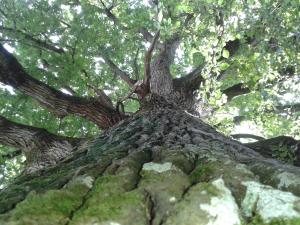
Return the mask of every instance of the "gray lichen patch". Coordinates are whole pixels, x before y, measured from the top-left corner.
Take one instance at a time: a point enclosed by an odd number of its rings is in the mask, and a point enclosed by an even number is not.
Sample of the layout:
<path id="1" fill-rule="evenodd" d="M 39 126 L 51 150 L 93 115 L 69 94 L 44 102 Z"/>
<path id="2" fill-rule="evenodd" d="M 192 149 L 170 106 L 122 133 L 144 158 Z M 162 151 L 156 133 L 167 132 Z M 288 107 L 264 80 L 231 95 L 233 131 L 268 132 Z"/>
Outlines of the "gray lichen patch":
<path id="1" fill-rule="evenodd" d="M 240 205 L 242 198 L 245 194 L 246 189 L 244 185 L 242 185 L 241 181 L 248 181 L 255 180 L 254 174 L 248 169 L 246 165 L 238 163 L 234 161 L 226 159 L 219 159 L 214 162 L 202 160 L 199 164 L 189 176 L 192 183 L 205 182 L 209 182 L 217 179 L 221 177 L 224 181 L 228 188 L 232 191 L 233 195 Z"/>
<path id="2" fill-rule="evenodd" d="M 67 187 L 78 184 L 82 184 L 89 188 L 89 189 L 92 188 L 94 180 L 94 178 L 88 175 L 80 175 L 82 176 L 78 176 L 72 179 L 66 186 Z"/>
<path id="3" fill-rule="evenodd" d="M 159 173 L 162 173 L 172 169 L 172 163 L 168 162 L 163 163 L 159 163 L 149 162 L 150 163 L 145 163 L 143 166 L 143 170 L 146 171 L 155 171 Z"/>
<path id="4" fill-rule="evenodd" d="M 300 196 L 300 178 L 299 173 L 295 172 L 297 171 L 296 167 L 289 166 L 281 167 L 283 168 L 278 168 L 278 164 L 271 162 L 265 161 L 267 162 L 255 162 L 254 164 L 250 165 L 251 170 L 257 175 L 258 175 L 260 179 L 264 184 L 269 185 L 273 187 L 278 188 L 284 191 L 288 191 L 298 196 Z M 287 172 L 289 171 L 294 171 L 292 172 Z"/>
<path id="5" fill-rule="evenodd" d="M 180 146 L 178 146 L 173 148 L 169 148 L 157 147 L 155 151 L 152 156 L 154 162 L 158 163 L 165 162 L 169 162 L 177 168 L 181 170 L 185 173 L 189 173 L 193 168 L 195 164 L 195 162 L 197 158 L 197 154 L 196 154 L 188 149 L 184 149 Z"/>
<path id="6" fill-rule="evenodd" d="M 201 210 L 206 211 L 209 216 L 209 220 L 208 224 L 215 225 L 224 225 L 222 224 L 231 225 L 237 225 L 241 224 L 239 213 L 239 210 L 236 202 L 232 195 L 230 190 L 225 186 L 223 179 L 219 179 L 212 182 L 212 185 L 216 187 L 219 191 L 219 192 L 218 196 L 213 196 L 211 199 L 210 203 L 206 204 L 201 204 L 199 205 Z"/>
<path id="7" fill-rule="evenodd" d="M 246 217 L 251 217 L 255 215 L 260 217 L 264 222 L 269 222 L 273 220 L 295 219 L 300 218 L 300 198 L 296 196 L 291 193 L 278 190 L 275 189 L 270 186 L 260 184 L 260 183 L 252 181 L 244 182 L 243 183 L 247 188 L 246 194 L 243 200 L 242 204 L 242 208 L 243 212 Z"/>
<path id="8" fill-rule="evenodd" d="M 238 165 L 237 163 L 235 167 L 238 171 L 239 170 L 245 174 L 247 174 L 251 176 L 254 176 L 253 172 L 249 170 L 245 164 L 238 163 Z"/>
<path id="9" fill-rule="evenodd" d="M 165 224 L 168 225 L 177 225 L 182 224 L 189 225 L 193 225 L 197 224 L 202 225 L 225 225 L 237 225 L 241 224 L 239 212 L 237 204 L 230 191 L 225 185 L 223 179 L 220 178 L 210 183 L 200 183 L 190 188 L 187 194 L 185 195 L 183 200 L 176 205 L 170 217 L 168 217 Z"/>
<path id="10" fill-rule="evenodd" d="M 300 177 L 288 172 L 281 172 L 276 176 L 279 181 L 278 186 L 278 188 L 287 188 L 294 187 L 299 189 L 300 191 Z"/>

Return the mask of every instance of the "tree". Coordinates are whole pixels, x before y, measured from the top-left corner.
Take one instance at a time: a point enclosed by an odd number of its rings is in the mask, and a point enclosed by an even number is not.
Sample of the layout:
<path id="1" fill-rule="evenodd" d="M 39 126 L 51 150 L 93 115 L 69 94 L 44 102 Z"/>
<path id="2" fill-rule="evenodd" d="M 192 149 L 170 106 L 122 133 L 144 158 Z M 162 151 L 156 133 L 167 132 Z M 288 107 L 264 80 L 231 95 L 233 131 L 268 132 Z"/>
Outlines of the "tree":
<path id="1" fill-rule="evenodd" d="M 209 224 L 300 224 L 300 182 L 299 167 L 300 157 L 298 108 L 299 62 L 299 3 L 295 1 L 274 2 L 270 1 L 174 1 L 169 0 L 155 1 L 65 1 L 53 0 L 23 1 L 0 0 L 1 35 L 0 56 L 1 107 L 0 128 L 0 138 L 2 157 L 6 163 L 18 156 L 24 155 L 26 159 L 23 172 L 6 183 L 0 193 L 0 224 Z M 251 134 L 233 134 L 233 123 L 254 120 L 258 126 L 265 126 L 262 137 Z M 258 141 L 244 144 L 233 139 L 250 138 Z M 18 160 L 11 164 L 1 166 L 5 171 L 19 164 Z M 227 111 L 234 111 L 230 117 Z"/>

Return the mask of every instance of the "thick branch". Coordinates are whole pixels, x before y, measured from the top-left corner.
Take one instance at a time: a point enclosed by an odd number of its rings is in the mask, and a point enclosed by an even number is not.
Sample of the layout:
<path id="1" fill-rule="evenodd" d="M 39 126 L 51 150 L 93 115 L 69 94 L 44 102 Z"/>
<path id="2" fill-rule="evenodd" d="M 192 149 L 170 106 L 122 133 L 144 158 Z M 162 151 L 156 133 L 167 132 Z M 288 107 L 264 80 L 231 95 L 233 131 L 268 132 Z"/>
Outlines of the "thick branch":
<path id="1" fill-rule="evenodd" d="M 202 68 L 203 70 L 203 65 L 201 65 L 185 76 L 183 77 L 174 79 L 174 85 L 176 89 L 182 88 L 187 91 L 193 91 L 199 88 L 200 84 L 206 80 L 201 76 Z"/>
<path id="2" fill-rule="evenodd" d="M 162 45 L 164 45 L 164 48 L 160 52 L 156 58 L 151 65 L 151 72 L 150 87 L 151 93 L 158 95 L 162 97 L 167 97 L 172 93 L 174 88 L 173 85 L 173 81 L 172 76 L 170 72 L 170 66 L 174 59 L 177 47 L 179 46 L 180 40 L 180 34 L 176 33 Z"/>
<path id="3" fill-rule="evenodd" d="M 82 139 L 66 137 L 55 135 L 48 132 L 45 129 L 28 126 L 16 123 L 8 120 L 0 115 L 0 143 L 3 145 L 16 148 L 21 150 L 25 154 L 27 161 L 27 171 L 31 171 L 43 168 L 45 166 L 56 164 L 60 160 L 64 158 L 72 153 L 73 149 Z"/>
<path id="4" fill-rule="evenodd" d="M 296 103 L 296 104 L 283 105 L 279 105 L 275 106 L 275 112 L 279 112 L 280 113 L 284 112 L 289 111 L 293 113 L 295 112 L 299 112 L 300 110 L 300 103 Z"/>
<path id="5" fill-rule="evenodd" d="M 241 95 L 250 93 L 251 90 L 247 87 L 243 87 L 243 84 L 241 83 L 234 85 L 233 86 L 226 89 L 222 91 L 223 93 L 227 95 L 227 102 L 231 101 L 234 97 Z"/>
<path id="6" fill-rule="evenodd" d="M 27 73 L 12 54 L 8 53 L 0 44 L 0 82 L 11 86 L 27 95 L 32 97 L 42 105 L 46 107 L 58 116 L 63 117 L 69 114 L 73 114 L 84 117 L 98 125 L 101 129 L 106 129 L 122 119 L 124 115 L 121 115 L 113 108 L 109 105 L 96 99 L 88 98 L 90 99 L 67 95 L 43 83 L 27 74 Z"/>
<path id="7" fill-rule="evenodd" d="M 296 166 L 300 166 L 300 141 L 298 141 L 291 137 L 285 136 L 279 136 L 277 137 L 263 140 L 255 142 L 250 143 L 246 143 L 245 145 L 255 150 L 261 154 L 266 157 L 275 158 L 282 160 L 286 162 L 291 162 Z"/>
<path id="8" fill-rule="evenodd" d="M 265 140 L 265 138 L 255 135 L 251 134 L 232 134 L 231 136 L 236 139 L 244 138 L 248 138 L 258 140 L 258 141 Z"/>
<path id="9" fill-rule="evenodd" d="M 45 41 L 40 40 L 33 37 L 33 36 L 26 33 L 20 30 L 6 27 L 0 26 L 0 31 L 5 32 L 14 33 L 12 34 L 18 35 L 26 40 L 30 41 L 31 42 L 41 48 L 49 50 L 60 54 L 64 53 L 64 50 L 55 46 L 49 44 Z"/>

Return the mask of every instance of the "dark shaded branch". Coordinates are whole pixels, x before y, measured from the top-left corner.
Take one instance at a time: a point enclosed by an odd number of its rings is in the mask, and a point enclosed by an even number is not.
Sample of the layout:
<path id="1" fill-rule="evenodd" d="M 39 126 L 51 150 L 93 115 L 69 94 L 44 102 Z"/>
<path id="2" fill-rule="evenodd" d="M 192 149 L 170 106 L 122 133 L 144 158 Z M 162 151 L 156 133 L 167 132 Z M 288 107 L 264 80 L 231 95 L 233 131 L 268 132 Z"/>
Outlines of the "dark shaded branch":
<path id="1" fill-rule="evenodd" d="M 104 12 L 109 19 L 112 20 L 115 25 L 118 23 L 118 19 L 116 17 L 111 11 L 114 7 L 115 6 L 112 6 L 108 8 L 106 6 L 102 0 L 100 0 L 101 3 L 104 8 Z"/>
<path id="2" fill-rule="evenodd" d="M 249 138 L 254 139 L 259 141 L 264 140 L 266 139 L 264 138 L 256 135 L 250 134 L 232 134 L 231 136 L 236 139 L 245 138 Z"/>
<path id="3" fill-rule="evenodd" d="M 19 35 L 24 38 L 24 39 L 29 41 L 41 48 L 44 49 L 46 49 L 60 54 L 64 53 L 64 50 L 55 46 L 49 44 L 45 41 L 34 38 L 33 36 L 22 31 L 17 29 L 0 26 L 0 31 L 5 32 L 14 33 L 12 34 Z"/>
<path id="4" fill-rule="evenodd" d="M 275 158 L 287 162 L 292 163 L 296 166 L 300 166 L 300 141 L 294 139 L 294 138 L 286 136 L 279 136 L 277 137 L 263 140 L 255 142 L 250 143 L 246 143 L 245 145 L 253 149 L 261 154 L 266 157 Z M 286 153 L 284 154 L 281 153 Z"/>
<path id="5" fill-rule="evenodd" d="M 75 146 L 84 139 L 65 137 L 56 135 L 50 133 L 45 129 L 28 126 L 13 122 L 1 116 L 0 117 L 0 144 L 18 149 L 19 149 L 25 154 L 26 158 L 27 167 L 27 171 L 31 171 L 43 168 L 44 166 L 53 165 L 59 161 L 72 153 Z"/>
<path id="6" fill-rule="evenodd" d="M 202 65 L 196 68 L 184 77 L 174 79 L 173 81 L 176 89 L 183 88 L 186 90 L 193 91 L 198 89 L 201 83 L 205 81 L 205 79 L 201 76 L 201 72 L 202 72 L 204 66 Z"/>
<path id="7" fill-rule="evenodd" d="M 250 93 L 251 90 L 247 87 L 244 87 L 242 83 L 238 83 L 240 84 L 233 85 L 233 86 L 228 88 L 224 90 L 222 90 L 222 94 L 223 93 L 227 95 L 227 102 L 231 101 L 234 97 L 241 95 Z"/>
<path id="8" fill-rule="evenodd" d="M 285 112 L 290 111 L 291 113 L 298 112 L 300 111 L 300 103 L 295 103 L 297 104 L 280 105 L 275 106 L 275 112 L 281 113 Z"/>
<path id="9" fill-rule="evenodd" d="M 117 65 L 112 62 L 112 60 L 111 60 L 104 54 L 102 55 L 101 55 L 105 62 L 110 68 L 112 72 L 116 74 L 118 76 L 130 86 L 132 86 L 134 85 L 136 81 L 130 78 L 129 74 L 128 74 L 120 69 Z"/>
<path id="10" fill-rule="evenodd" d="M 124 117 L 121 115 L 113 108 L 105 102 L 102 102 L 97 99 L 89 98 L 83 98 L 75 96 L 71 96 L 57 90 L 47 85 L 32 77 L 26 72 L 13 55 L 8 52 L 1 44 L 0 46 L 0 82 L 11 86 L 25 94 L 32 97 L 42 105 L 46 107 L 58 116 L 63 117 L 69 114 L 72 114 L 86 118 L 98 125 L 101 129 L 106 129 L 119 121 Z"/>

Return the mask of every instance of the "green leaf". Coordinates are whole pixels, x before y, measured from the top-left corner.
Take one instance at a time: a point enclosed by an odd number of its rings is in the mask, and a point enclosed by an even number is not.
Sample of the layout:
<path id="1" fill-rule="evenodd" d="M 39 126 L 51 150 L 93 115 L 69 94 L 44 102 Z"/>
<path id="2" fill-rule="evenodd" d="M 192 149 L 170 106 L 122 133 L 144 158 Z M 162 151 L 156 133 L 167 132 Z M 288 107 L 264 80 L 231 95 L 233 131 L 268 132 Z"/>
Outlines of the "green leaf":
<path id="1" fill-rule="evenodd" d="M 224 49 L 222 53 L 222 56 L 225 58 L 229 58 L 230 54 L 228 50 Z"/>
<path id="2" fill-rule="evenodd" d="M 193 65 L 196 66 L 203 64 L 205 60 L 205 58 L 202 54 L 201 52 L 195 52 L 193 55 Z"/>
<path id="3" fill-rule="evenodd" d="M 220 68 L 223 72 L 224 71 L 230 66 L 228 63 L 221 63 Z"/>

